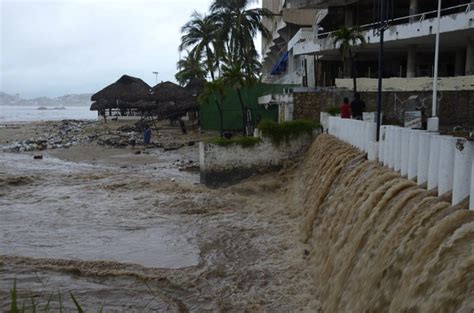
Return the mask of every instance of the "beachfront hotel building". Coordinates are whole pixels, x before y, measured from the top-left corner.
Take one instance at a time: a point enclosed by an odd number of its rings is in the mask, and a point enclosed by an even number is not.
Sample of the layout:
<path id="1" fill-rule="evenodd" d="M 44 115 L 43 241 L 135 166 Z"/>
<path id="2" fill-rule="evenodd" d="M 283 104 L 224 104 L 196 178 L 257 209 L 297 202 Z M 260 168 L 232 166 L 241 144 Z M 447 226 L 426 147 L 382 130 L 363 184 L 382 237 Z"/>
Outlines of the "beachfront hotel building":
<path id="1" fill-rule="evenodd" d="M 372 93 L 377 91 L 379 35 L 374 6 L 378 0 L 262 0 L 262 7 L 272 12 L 274 15 L 265 19 L 265 24 L 272 34 L 272 39 L 262 39 L 263 81 L 270 83 L 295 85 L 294 92 L 312 92 L 334 88 L 342 90 L 334 98 L 339 99 L 344 89 L 351 90 L 353 85 L 349 66 L 345 67 L 338 46 L 331 37 L 331 33 L 344 25 L 359 28 L 367 43 L 353 47 L 356 63 L 355 67 L 359 91 L 367 92 L 368 102 L 372 103 Z M 383 90 L 387 94 L 385 104 L 388 118 L 396 119 L 400 112 L 389 112 L 392 107 L 400 108 L 406 105 L 417 106 L 409 102 L 415 98 L 429 110 L 433 82 L 438 0 L 386 0 L 388 20 L 387 29 L 384 34 L 384 45 Z M 441 113 L 446 112 L 445 124 L 474 127 L 474 70 L 474 3 L 469 0 L 442 0 L 440 27 L 439 86 Z M 262 104 L 281 102 L 282 97 L 268 96 L 259 100 Z M 461 105 L 465 116 L 455 116 L 454 104 Z M 296 108 L 286 106 L 281 116 L 290 115 Z M 284 96 L 284 102 L 293 102 L 293 97 Z M 305 95 L 306 102 L 311 102 L 308 95 Z"/>

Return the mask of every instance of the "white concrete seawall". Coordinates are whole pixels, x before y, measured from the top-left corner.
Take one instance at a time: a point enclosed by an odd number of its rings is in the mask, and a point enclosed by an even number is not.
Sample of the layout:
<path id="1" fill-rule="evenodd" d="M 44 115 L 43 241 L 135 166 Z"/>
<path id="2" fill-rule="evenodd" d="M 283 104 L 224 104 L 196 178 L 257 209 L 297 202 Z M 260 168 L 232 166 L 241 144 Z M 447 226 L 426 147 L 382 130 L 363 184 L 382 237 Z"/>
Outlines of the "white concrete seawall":
<path id="1" fill-rule="evenodd" d="M 430 190 L 437 188 L 439 196 L 452 191 L 452 204 L 456 205 L 470 197 L 469 209 L 474 210 L 474 142 L 461 138 L 440 135 L 421 130 L 415 130 L 388 125 L 381 126 L 379 143 L 375 142 L 376 132 L 376 124 L 367 122 L 336 117 L 329 117 L 328 126 L 328 132 L 351 145 L 368 154 L 368 159 L 378 161 L 385 166 L 396 171 Z"/>

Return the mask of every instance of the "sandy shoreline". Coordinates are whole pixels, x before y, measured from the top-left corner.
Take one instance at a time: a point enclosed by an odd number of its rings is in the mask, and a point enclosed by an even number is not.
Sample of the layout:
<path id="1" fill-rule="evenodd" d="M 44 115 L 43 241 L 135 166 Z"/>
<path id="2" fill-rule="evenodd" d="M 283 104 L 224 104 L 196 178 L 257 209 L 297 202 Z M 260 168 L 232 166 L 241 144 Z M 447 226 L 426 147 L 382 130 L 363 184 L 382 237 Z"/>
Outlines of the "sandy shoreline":
<path id="1" fill-rule="evenodd" d="M 133 147 L 116 148 L 90 143 L 81 143 L 69 148 L 20 153 L 26 157 L 39 152 L 45 156 L 44 163 L 34 163 L 22 169 L 23 159 L 10 158 L 0 170 L 1 195 L 0 214 L 12 220 L 4 225 L 7 229 L 14 229 L 23 209 L 31 217 L 31 210 L 41 211 L 41 215 L 29 221 L 39 236 L 46 232 L 45 238 L 53 238 L 59 230 L 67 239 L 58 239 L 58 247 L 46 248 L 32 246 L 30 250 L 24 248 L 28 243 L 21 232 L 9 231 L 11 251 L 29 251 L 25 254 L 12 253 L 3 249 L 0 254 L 0 309 L 8 308 L 10 288 L 15 277 L 21 296 L 34 295 L 37 302 L 46 301 L 50 294 L 58 290 L 73 291 L 83 305 L 91 311 L 103 305 L 106 310 L 209 311 L 265 311 L 280 312 L 298 309 L 315 310 L 319 307 L 313 295 L 309 271 L 305 268 L 305 245 L 300 242 L 298 210 L 290 207 L 291 187 L 288 183 L 294 173 L 290 171 L 255 177 L 231 187 L 212 190 L 199 184 L 197 172 L 180 171 L 184 165 L 198 164 L 197 141 L 214 134 L 201 134 L 194 130 L 183 136 L 177 128 L 160 123 L 160 129 L 153 132 L 152 141 L 161 145 L 173 145 L 179 149 L 146 148 L 138 144 Z M 195 265 L 173 268 L 136 265 L 121 260 L 142 256 L 154 263 L 152 251 L 157 243 L 163 246 L 160 251 L 170 251 L 167 259 L 178 262 L 181 254 L 197 257 Z M 52 132 L 59 122 L 21 124 L 19 128 L 0 128 L 0 145 L 38 135 L 43 131 Z M 93 123 L 82 131 L 86 133 L 114 133 L 120 125 Z M 58 226 L 50 232 L 35 225 L 35 221 Z M 75 225 L 63 226 L 72 219 L 83 225 L 90 237 Z M 105 233 L 113 234 L 97 244 L 86 244 Z M 67 258 L 44 254 L 49 250 L 75 256 Z M 115 251 L 113 242 L 120 242 L 123 248 Z M 166 236 L 164 244 L 158 236 Z M 173 249 L 180 252 L 173 257 Z M 4 152 L 1 157 L 12 155 Z"/>

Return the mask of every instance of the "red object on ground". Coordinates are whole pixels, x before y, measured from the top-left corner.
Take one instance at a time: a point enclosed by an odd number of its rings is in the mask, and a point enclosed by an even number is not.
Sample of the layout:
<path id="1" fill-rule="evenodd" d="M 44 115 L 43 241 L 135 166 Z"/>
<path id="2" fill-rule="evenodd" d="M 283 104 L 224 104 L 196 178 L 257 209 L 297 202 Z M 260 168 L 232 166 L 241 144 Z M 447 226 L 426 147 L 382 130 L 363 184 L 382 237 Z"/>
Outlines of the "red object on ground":
<path id="1" fill-rule="evenodd" d="M 343 118 L 347 119 L 351 118 L 351 112 L 350 105 L 348 103 L 344 103 L 340 106 L 341 118 Z"/>

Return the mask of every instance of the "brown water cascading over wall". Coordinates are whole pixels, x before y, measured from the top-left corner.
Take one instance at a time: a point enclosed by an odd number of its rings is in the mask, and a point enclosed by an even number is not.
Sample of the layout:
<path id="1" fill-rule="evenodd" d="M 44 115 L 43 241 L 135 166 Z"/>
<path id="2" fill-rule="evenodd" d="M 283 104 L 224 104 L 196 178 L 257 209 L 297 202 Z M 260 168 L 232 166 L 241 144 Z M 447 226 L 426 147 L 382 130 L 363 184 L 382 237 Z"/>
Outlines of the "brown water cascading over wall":
<path id="1" fill-rule="evenodd" d="M 299 207 L 303 208 L 302 219 L 302 237 L 311 247 L 309 265 L 312 269 L 324 312 L 474 312 L 474 212 L 467 210 L 465 206 L 451 207 L 448 203 L 440 201 L 436 195 L 418 187 L 414 182 L 403 178 L 395 172 L 368 160 L 357 150 L 329 135 L 320 135 L 312 145 L 300 169 L 300 174 L 295 181 L 293 194 Z"/>

